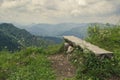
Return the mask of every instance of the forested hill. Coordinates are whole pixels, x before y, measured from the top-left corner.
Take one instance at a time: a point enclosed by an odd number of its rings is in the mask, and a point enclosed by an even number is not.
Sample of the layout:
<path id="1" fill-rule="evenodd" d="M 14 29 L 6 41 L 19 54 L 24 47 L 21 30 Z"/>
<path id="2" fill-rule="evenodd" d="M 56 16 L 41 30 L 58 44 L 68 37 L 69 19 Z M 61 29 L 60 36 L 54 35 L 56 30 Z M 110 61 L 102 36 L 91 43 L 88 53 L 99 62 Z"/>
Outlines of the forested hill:
<path id="1" fill-rule="evenodd" d="M 2 31 L 0 29 L 0 50 L 7 48 L 10 50 L 18 50 L 19 48 L 19 46 L 22 46 L 18 43 L 17 42 L 14 38 L 13 38 L 9 36 Z"/>
<path id="2" fill-rule="evenodd" d="M 3 23 L 1 24 L 0 25 L 0 50 L 5 49 L 12 50 L 10 51 L 16 50 L 20 48 L 22 48 L 30 46 L 44 46 L 47 44 L 47 40 L 46 42 L 42 37 L 38 37 L 31 34 L 25 30 L 24 29 L 20 29 L 13 25 L 14 24 L 7 23 Z"/>

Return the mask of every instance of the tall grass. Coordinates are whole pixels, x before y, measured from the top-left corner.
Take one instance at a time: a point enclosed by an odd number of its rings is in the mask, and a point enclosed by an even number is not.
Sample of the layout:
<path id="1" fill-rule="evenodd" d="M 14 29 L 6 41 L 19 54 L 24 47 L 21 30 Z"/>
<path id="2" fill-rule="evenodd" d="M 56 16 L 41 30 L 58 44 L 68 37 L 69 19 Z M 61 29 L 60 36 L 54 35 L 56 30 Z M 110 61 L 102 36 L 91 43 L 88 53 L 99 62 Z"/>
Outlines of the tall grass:
<path id="1" fill-rule="evenodd" d="M 109 59 L 107 58 L 101 59 L 97 58 L 94 54 L 88 51 L 84 52 L 81 51 L 76 49 L 72 54 L 72 57 L 70 59 L 75 66 L 77 67 L 77 71 L 76 80 L 120 80 L 120 28 L 119 24 L 118 26 L 109 27 L 105 28 L 100 28 L 100 27 L 95 25 L 94 27 L 90 27 L 88 30 L 88 34 L 89 34 L 88 38 L 86 40 L 90 42 L 91 43 L 108 50 L 113 51 L 114 55 L 113 53 L 113 58 Z"/>
<path id="2" fill-rule="evenodd" d="M 108 80 L 112 77 L 120 78 L 120 55 L 116 54 L 114 54 L 114 57 L 110 59 L 106 58 L 102 59 L 100 59 L 93 54 L 94 53 L 89 52 L 89 51 L 84 53 L 78 50 L 76 50 L 72 53 L 72 57 L 70 59 L 72 63 L 76 66 L 77 70 L 76 80 Z"/>
<path id="3" fill-rule="evenodd" d="M 46 54 L 45 56 L 45 51 L 41 48 L 35 48 L 31 47 L 33 48 L 28 48 L 23 50 L 19 52 L 12 53 L 5 51 L 0 52 L 0 80 L 55 80 L 55 75 L 51 67 L 51 63 L 50 62 L 47 58 Z"/>

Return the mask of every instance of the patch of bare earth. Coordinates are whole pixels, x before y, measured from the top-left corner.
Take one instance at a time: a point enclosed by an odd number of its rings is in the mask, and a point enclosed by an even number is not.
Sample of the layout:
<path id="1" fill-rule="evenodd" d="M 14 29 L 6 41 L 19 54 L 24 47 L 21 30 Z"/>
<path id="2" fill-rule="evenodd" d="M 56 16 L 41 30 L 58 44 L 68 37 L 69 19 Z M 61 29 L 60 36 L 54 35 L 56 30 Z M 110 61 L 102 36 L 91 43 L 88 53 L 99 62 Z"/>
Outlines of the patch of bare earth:
<path id="1" fill-rule="evenodd" d="M 76 70 L 74 66 L 69 62 L 66 55 L 62 54 L 54 54 L 56 55 L 52 55 L 47 58 L 50 60 L 51 60 L 53 69 L 55 70 L 57 76 L 57 80 L 64 80 L 66 78 L 71 78 L 75 76 Z"/>

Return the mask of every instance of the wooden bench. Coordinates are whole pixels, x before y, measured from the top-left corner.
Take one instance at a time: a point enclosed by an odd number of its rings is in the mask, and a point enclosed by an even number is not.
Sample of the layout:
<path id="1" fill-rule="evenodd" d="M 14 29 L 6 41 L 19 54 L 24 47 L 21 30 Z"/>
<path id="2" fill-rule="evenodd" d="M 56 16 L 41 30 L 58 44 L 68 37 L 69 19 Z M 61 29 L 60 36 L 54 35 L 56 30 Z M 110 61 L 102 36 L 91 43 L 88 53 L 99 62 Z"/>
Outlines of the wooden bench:
<path id="1" fill-rule="evenodd" d="M 113 56 L 113 52 L 108 51 L 103 49 L 88 42 L 86 42 L 86 41 L 81 39 L 74 36 L 63 36 L 63 37 L 65 41 L 65 43 L 66 43 L 73 47 L 79 47 L 83 50 L 87 49 L 88 50 L 95 54 L 96 56 L 103 57 L 107 57 L 111 58 Z"/>

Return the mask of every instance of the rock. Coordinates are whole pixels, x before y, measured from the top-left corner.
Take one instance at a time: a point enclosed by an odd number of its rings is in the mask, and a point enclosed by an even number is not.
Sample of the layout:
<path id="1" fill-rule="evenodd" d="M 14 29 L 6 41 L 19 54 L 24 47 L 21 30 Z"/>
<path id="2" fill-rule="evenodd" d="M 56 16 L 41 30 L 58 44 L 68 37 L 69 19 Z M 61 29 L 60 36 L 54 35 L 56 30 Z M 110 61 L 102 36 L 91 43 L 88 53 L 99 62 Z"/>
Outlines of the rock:
<path id="1" fill-rule="evenodd" d="M 69 46 L 66 53 L 71 53 L 74 49 L 72 46 Z"/>

